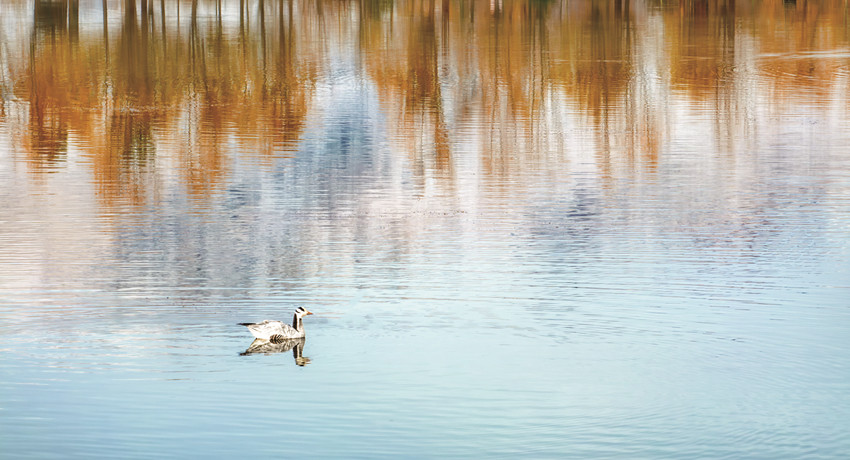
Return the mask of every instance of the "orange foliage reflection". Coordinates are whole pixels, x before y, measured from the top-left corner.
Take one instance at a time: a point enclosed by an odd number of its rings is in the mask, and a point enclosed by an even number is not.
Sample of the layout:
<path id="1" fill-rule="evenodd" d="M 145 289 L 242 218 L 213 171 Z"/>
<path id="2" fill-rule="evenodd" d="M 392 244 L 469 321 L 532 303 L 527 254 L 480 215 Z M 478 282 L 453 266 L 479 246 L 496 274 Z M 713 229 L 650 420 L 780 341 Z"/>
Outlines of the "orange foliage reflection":
<path id="1" fill-rule="evenodd" d="M 614 164 L 653 170 L 669 130 L 669 99 L 675 96 L 710 108 L 725 136 L 747 123 L 741 95 L 747 85 L 769 85 L 780 103 L 802 95 L 813 104 L 828 104 L 847 78 L 849 36 L 845 0 L 768 0 L 756 3 L 727 0 L 634 1 L 390 0 L 329 1 L 321 0 L 188 0 L 168 3 L 149 0 L 103 0 L 102 27 L 80 26 L 78 1 L 34 0 L 32 29 L 26 53 L 8 67 L 20 68 L 9 85 L 26 108 L 26 125 L 14 127 L 15 141 L 35 171 L 60 167 L 72 148 L 89 158 L 98 190 L 105 203 L 139 203 L 158 186 L 152 170 L 166 163 L 178 169 L 189 193 L 203 200 L 224 182 L 231 167 L 233 142 L 261 163 L 292 154 L 302 137 L 317 83 L 325 75 L 329 48 L 355 46 L 363 70 L 377 90 L 392 138 L 413 161 L 445 178 L 452 178 L 453 150 L 468 136 L 478 139 L 483 173 L 499 176 L 515 174 L 528 161 L 558 161 L 578 135 L 567 126 L 578 126 L 591 133 L 585 140 L 596 152 L 603 177 L 615 174 Z"/>

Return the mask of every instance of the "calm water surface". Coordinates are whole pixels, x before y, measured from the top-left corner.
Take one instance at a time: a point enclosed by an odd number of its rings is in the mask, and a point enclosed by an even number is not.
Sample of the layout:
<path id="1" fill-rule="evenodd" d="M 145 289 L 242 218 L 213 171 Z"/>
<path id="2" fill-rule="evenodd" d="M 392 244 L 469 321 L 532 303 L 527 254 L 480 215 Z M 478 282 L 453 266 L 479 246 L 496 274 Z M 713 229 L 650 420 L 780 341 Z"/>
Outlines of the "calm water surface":
<path id="1" fill-rule="evenodd" d="M 850 450 L 850 17 L 846 1 L 679 2 L 361 1 L 8 1 L 0 7 L 0 458 L 293 458 L 844 458 Z M 238 322 L 289 318 L 298 304 L 312 310 L 303 350 L 245 354 L 253 338 Z"/>

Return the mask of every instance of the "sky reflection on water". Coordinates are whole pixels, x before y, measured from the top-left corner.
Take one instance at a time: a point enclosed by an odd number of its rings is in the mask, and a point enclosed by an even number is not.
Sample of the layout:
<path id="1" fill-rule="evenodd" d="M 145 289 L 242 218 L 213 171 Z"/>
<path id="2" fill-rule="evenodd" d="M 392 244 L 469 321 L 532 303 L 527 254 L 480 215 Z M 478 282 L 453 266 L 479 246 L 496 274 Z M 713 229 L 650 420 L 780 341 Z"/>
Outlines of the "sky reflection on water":
<path id="1" fill-rule="evenodd" d="M 850 373 L 846 358 L 850 342 L 850 100 L 850 39 L 845 2 L 512 2 L 140 1 L 102 2 L 3 2 L 0 23 L 0 450 L 3 458 L 250 456 L 345 458 L 409 457 L 838 458 L 850 449 Z M 246 354 L 253 340 L 238 322 L 289 318 L 296 304 L 311 309 L 304 348 Z"/>

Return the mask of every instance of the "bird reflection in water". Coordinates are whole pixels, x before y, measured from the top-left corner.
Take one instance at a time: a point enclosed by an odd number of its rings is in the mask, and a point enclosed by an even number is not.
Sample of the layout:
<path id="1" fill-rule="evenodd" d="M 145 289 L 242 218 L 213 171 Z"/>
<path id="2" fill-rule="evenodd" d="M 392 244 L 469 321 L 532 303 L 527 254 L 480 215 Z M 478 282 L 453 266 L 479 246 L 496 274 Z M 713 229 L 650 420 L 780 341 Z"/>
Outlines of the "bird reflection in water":
<path id="1" fill-rule="evenodd" d="M 305 344 L 305 338 L 297 339 L 268 340 L 260 339 L 255 339 L 245 351 L 239 354 L 243 356 L 255 354 L 273 354 L 285 352 L 292 350 L 294 360 L 296 365 L 300 366 L 304 366 L 310 363 L 310 359 L 302 356 L 303 349 Z"/>

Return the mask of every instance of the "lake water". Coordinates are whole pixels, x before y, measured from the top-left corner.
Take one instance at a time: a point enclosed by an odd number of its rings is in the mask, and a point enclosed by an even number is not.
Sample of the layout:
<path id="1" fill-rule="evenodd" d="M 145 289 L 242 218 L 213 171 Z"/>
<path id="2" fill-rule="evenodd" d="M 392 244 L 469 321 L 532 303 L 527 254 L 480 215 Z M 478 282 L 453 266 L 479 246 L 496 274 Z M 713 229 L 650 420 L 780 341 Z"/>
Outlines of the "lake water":
<path id="1" fill-rule="evenodd" d="M 846 1 L 521 1 L 128 0 L 8 1 L 0 9 L 0 458 L 846 458 L 850 444 L 850 15 Z M 311 310 L 303 349 L 245 353 L 253 339 L 241 322 L 291 318 L 296 305 Z"/>

